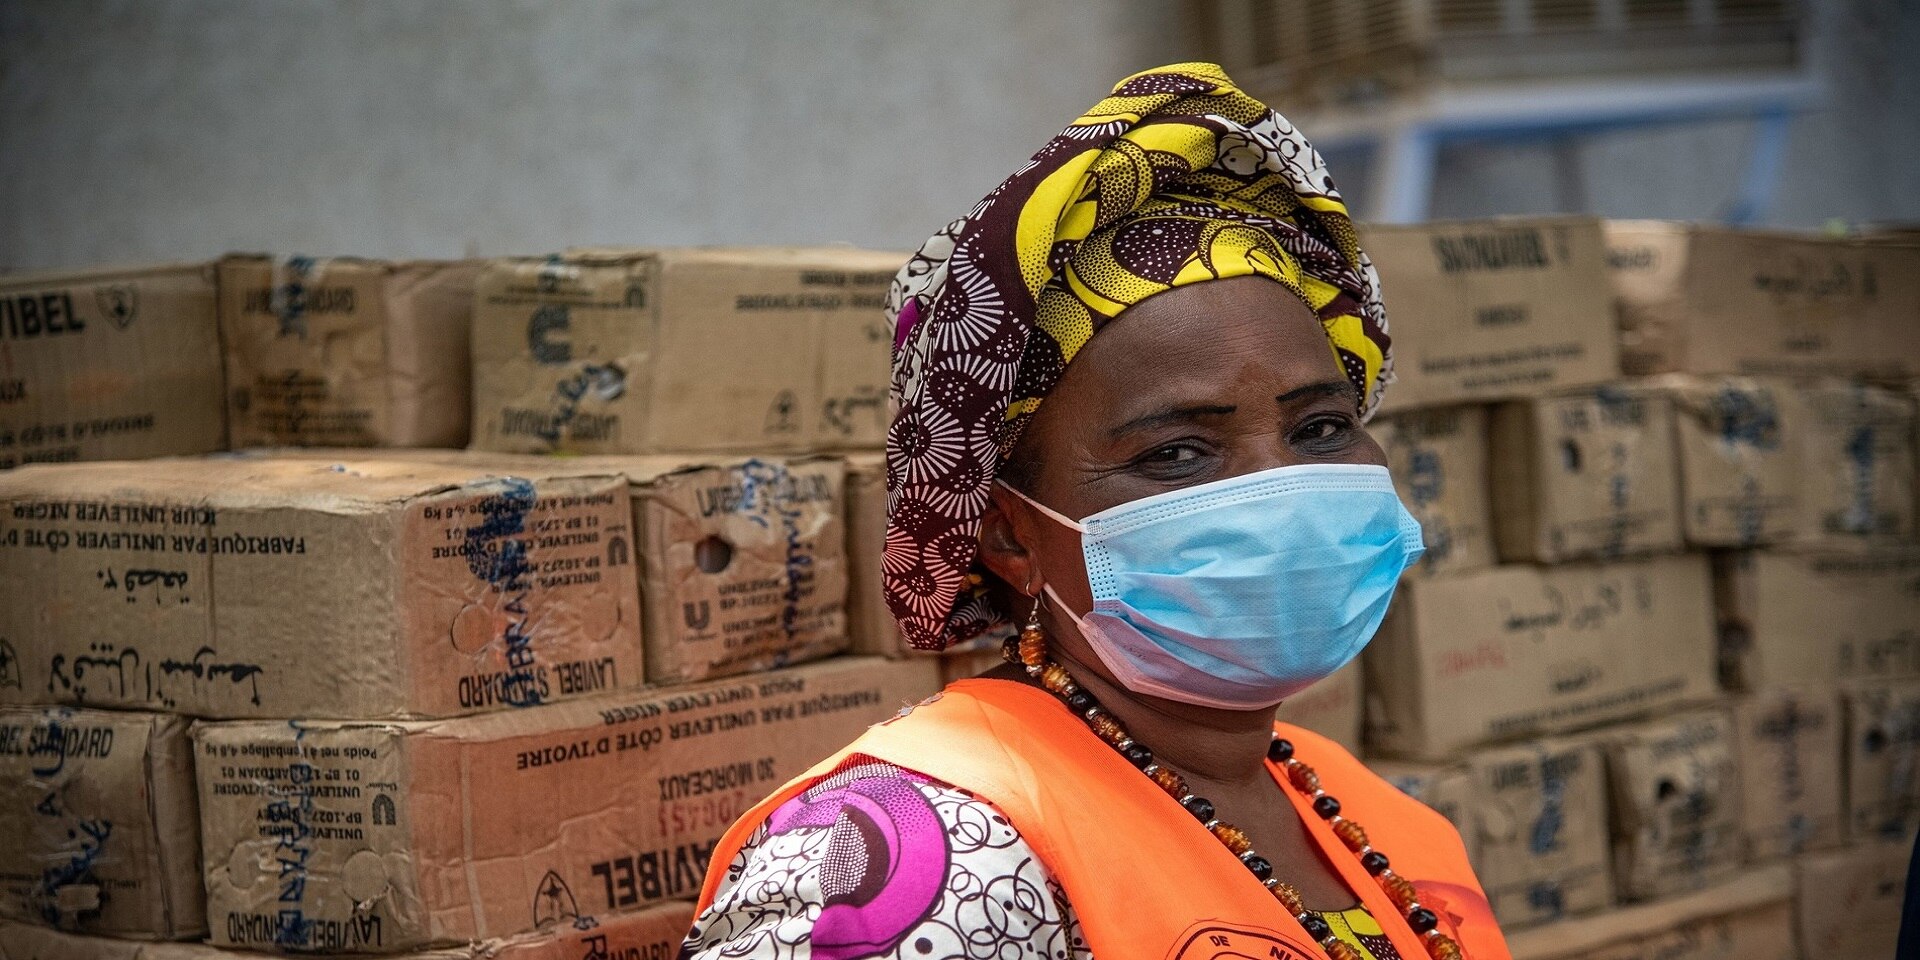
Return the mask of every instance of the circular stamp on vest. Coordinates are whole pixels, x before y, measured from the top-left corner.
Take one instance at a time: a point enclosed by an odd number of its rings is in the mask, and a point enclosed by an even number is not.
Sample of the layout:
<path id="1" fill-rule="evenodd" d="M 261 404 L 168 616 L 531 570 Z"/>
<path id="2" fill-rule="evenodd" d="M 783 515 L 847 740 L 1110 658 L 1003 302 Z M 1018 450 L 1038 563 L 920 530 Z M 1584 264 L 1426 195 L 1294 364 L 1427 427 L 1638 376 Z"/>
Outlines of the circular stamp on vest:
<path id="1" fill-rule="evenodd" d="M 1178 940 L 1166 960 L 1311 960 L 1317 955 L 1314 950 L 1276 932 L 1267 929 L 1224 924 L 1214 921 L 1204 921 L 1191 928 Z"/>

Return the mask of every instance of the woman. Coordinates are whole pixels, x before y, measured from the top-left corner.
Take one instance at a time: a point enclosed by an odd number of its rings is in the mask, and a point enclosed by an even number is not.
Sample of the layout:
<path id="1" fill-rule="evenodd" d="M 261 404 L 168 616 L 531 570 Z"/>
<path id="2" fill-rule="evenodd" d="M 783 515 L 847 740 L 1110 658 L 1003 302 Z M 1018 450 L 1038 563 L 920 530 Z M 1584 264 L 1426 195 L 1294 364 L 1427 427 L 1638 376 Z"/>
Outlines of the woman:
<path id="1" fill-rule="evenodd" d="M 1382 453 L 1361 426 L 1393 375 L 1377 280 L 1320 158 L 1299 133 L 1209 64 L 1180 64 L 1130 77 L 962 218 L 931 239 L 897 277 L 886 575 L 890 605 L 910 643 L 938 649 L 1021 624 L 1007 646 L 1010 664 L 904 711 L 749 812 L 717 846 L 686 957 L 1248 957 L 1392 960 L 1506 957 L 1507 951 L 1453 830 L 1436 814 L 1389 787 L 1329 740 L 1272 721 L 1275 705 L 1351 660 L 1379 626 L 1399 574 L 1421 552 L 1419 530 L 1391 490 Z"/>

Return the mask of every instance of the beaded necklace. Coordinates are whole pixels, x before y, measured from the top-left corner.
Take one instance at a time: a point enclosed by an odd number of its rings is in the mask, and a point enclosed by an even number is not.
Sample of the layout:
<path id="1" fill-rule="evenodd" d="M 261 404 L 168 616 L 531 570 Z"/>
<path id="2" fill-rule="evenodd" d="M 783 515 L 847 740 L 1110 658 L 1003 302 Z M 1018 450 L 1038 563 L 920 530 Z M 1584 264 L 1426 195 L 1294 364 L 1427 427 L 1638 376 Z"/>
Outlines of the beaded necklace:
<path id="1" fill-rule="evenodd" d="M 1006 660 L 1020 666 L 1086 722 L 1090 729 L 1196 818 L 1224 846 L 1239 859 L 1333 960 L 1364 960 L 1357 949 L 1338 938 L 1324 918 L 1306 908 L 1297 888 L 1273 876 L 1273 864 L 1253 850 L 1246 832 L 1216 818 L 1214 803 L 1189 791 L 1182 775 L 1158 764 L 1148 748 L 1132 739 L 1122 725 L 1087 691 L 1079 687 L 1065 668 L 1047 656 L 1047 638 L 1038 620 L 1038 605 L 1017 638 L 1008 638 L 1002 652 Z M 1276 734 L 1268 746 L 1268 760 L 1283 765 L 1290 785 L 1311 797 L 1311 806 L 1397 906 L 1433 960 L 1465 960 L 1459 944 L 1438 930 L 1438 916 L 1419 903 L 1413 885 L 1392 870 L 1387 855 L 1371 847 L 1362 825 L 1341 815 L 1340 801 L 1325 792 L 1312 768 L 1295 758 L 1292 743 Z"/>

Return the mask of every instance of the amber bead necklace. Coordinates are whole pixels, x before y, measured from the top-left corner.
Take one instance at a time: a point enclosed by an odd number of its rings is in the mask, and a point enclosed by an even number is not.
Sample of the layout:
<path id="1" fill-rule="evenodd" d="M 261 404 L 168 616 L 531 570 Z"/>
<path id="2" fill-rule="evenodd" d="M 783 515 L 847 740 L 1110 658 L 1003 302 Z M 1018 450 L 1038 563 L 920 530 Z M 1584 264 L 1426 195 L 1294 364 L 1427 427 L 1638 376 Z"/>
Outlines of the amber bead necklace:
<path id="1" fill-rule="evenodd" d="M 1353 946 L 1339 939 L 1324 918 L 1306 909 L 1297 888 L 1273 876 L 1273 864 L 1253 850 L 1246 832 L 1216 818 L 1215 806 L 1205 798 L 1191 793 L 1181 775 L 1158 764 L 1150 750 L 1130 737 L 1122 725 L 1092 695 L 1077 684 L 1067 670 L 1048 656 L 1046 635 L 1038 620 L 1039 602 L 1018 636 L 1007 639 L 1002 653 L 1009 662 L 1018 665 L 1086 722 L 1090 729 L 1203 824 L 1208 831 L 1243 863 L 1333 960 L 1363 960 L 1363 955 Z M 1324 791 L 1314 770 L 1294 757 L 1293 744 L 1276 734 L 1268 746 L 1268 759 L 1285 767 L 1289 784 L 1311 797 L 1311 806 L 1397 906 L 1433 960 L 1464 960 L 1460 945 L 1438 930 L 1438 916 L 1419 903 L 1412 884 L 1392 870 L 1388 856 L 1372 847 L 1361 824 L 1342 816 L 1339 800 Z"/>

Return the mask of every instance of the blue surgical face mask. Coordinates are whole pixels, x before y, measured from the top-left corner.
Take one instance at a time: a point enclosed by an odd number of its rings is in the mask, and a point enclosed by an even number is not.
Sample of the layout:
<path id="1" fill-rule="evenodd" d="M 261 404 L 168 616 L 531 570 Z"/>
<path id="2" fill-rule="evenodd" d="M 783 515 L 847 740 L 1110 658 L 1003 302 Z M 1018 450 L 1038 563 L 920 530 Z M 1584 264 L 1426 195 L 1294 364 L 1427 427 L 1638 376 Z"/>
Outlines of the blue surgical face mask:
<path id="1" fill-rule="evenodd" d="M 1276 468 L 1143 498 L 1074 521 L 1007 487 L 1054 521 L 1080 532 L 1093 608 L 1077 616 L 1046 586 L 1117 680 L 1136 693 L 1202 706 L 1239 710 L 1271 708 L 1354 659 L 1380 626 L 1402 571 L 1424 552 L 1419 524 L 1402 506 L 1384 466 L 1342 464 Z"/>

